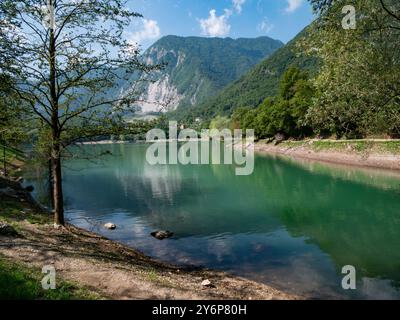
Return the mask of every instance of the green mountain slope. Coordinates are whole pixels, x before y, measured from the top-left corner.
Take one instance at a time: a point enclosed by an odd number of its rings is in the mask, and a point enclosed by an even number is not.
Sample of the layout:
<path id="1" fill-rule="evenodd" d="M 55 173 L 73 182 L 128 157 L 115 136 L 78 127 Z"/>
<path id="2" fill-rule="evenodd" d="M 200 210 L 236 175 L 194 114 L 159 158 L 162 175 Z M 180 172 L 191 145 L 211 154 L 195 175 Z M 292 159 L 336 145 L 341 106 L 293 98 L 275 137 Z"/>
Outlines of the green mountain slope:
<path id="1" fill-rule="evenodd" d="M 283 42 L 266 37 L 252 39 L 211 38 L 166 36 L 158 41 L 144 53 L 144 59 L 150 63 L 161 64 L 166 64 L 165 68 L 152 76 L 153 83 L 146 84 L 142 89 L 143 93 L 141 99 L 149 102 L 141 105 L 143 112 L 154 112 L 161 106 L 167 105 L 168 110 L 192 106 L 203 102 L 210 97 L 215 95 L 223 88 L 240 77 L 261 61 L 283 46 Z"/>
<path id="2" fill-rule="evenodd" d="M 218 114 L 223 115 L 229 115 L 235 108 L 242 107 L 256 107 L 264 101 L 268 97 L 275 96 L 278 92 L 280 79 L 282 75 L 289 66 L 296 66 L 314 73 L 318 68 L 317 60 L 314 58 L 307 57 L 298 52 L 297 44 L 301 39 L 307 35 L 306 28 L 295 38 L 285 46 L 278 50 L 272 55 L 257 65 L 252 70 L 236 81 L 221 91 L 217 96 L 213 97 L 189 110 L 184 114 L 184 118 L 201 117 L 209 119 Z"/>

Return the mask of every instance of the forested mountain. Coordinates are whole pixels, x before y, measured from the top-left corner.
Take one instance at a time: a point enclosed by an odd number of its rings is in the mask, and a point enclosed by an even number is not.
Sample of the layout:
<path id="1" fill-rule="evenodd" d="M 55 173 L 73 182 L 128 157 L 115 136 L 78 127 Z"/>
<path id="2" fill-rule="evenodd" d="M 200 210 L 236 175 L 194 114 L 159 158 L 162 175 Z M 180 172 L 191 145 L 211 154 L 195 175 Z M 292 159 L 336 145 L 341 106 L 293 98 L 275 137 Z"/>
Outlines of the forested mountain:
<path id="1" fill-rule="evenodd" d="M 345 0 L 330 2 L 315 0 L 316 8 L 321 16 L 289 43 L 259 64 L 245 75 L 221 91 L 221 93 L 186 112 L 172 115 L 186 124 L 190 124 L 198 117 L 204 121 L 196 121 L 204 127 L 236 127 L 254 129 L 258 138 L 270 138 L 278 135 L 286 137 L 302 138 L 311 136 L 345 138 L 386 137 L 400 137 L 400 112 L 399 49 L 400 29 L 399 4 L 394 0 L 388 8 L 383 2 L 374 2 L 362 0 L 359 11 L 354 19 L 358 19 L 357 28 L 344 26 L 346 21 L 342 19 L 342 27 L 338 23 L 338 17 L 343 18 L 343 8 L 346 4 Z"/>
<path id="2" fill-rule="evenodd" d="M 155 112 L 164 107 L 164 111 L 196 105 L 203 102 L 208 98 L 215 95 L 223 88 L 243 75 L 258 63 L 283 46 L 283 42 L 266 37 L 261 37 L 253 39 L 210 38 L 167 36 L 159 40 L 144 53 L 144 58 L 148 63 L 157 64 L 164 64 L 164 68 L 151 76 L 152 82 L 140 84 L 141 100 L 140 106 L 143 112 Z M 131 88 L 123 88 L 122 93 L 133 89 Z"/>
<path id="3" fill-rule="evenodd" d="M 300 53 L 297 45 L 307 34 L 307 27 L 285 46 L 278 50 L 272 55 L 257 65 L 250 71 L 239 79 L 226 87 L 216 96 L 211 98 L 185 113 L 185 118 L 197 117 L 201 117 L 209 119 L 217 115 L 230 115 L 234 109 L 241 107 L 249 107 L 254 108 L 258 106 L 268 97 L 273 97 L 278 93 L 280 80 L 285 71 L 291 66 L 298 67 L 303 70 L 309 71 L 312 75 L 318 68 L 318 64 L 317 59 L 306 56 Z"/>

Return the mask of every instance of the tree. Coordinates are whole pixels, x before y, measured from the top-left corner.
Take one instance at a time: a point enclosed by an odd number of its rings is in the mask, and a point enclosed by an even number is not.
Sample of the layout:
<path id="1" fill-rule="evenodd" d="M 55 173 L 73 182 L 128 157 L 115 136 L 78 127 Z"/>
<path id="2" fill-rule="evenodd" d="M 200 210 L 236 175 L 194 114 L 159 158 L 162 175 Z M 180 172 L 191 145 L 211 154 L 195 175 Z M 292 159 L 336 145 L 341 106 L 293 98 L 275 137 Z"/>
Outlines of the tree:
<path id="1" fill-rule="evenodd" d="M 27 122 L 30 120 L 24 117 L 25 111 L 25 106 L 16 96 L 12 94 L 12 79 L 4 75 L 0 75 L 0 143 L 3 149 L 3 171 L 5 175 L 7 175 L 6 164 L 6 148 L 9 147 L 14 148 L 19 147 L 19 144 L 26 139 L 27 135 L 26 128 L 28 127 Z"/>
<path id="2" fill-rule="evenodd" d="M 400 11 L 398 6 L 396 6 L 394 1 L 392 0 L 379 0 L 382 7 L 385 12 L 392 18 L 393 18 L 399 22 L 400 22 Z M 395 29 L 399 29 L 399 26 L 390 25 L 390 27 Z"/>
<path id="3" fill-rule="evenodd" d="M 289 67 L 283 75 L 280 81 L 280 89 L 279 91 L 280 97 L 286 100 L 290 100 L 291 99 L 295 96 L 298 91 L 298 85 L 299 81 L 303 80 L 306 81 L 308 80 L 308 74 L 305 72 L 296 67 Z"/>
<path id="4" fill-rule="evenodd" d="M 281 78 L 280 85 L 279 95 L 273 99 L 266 99 L 263 104 L 259 107 L 257 117 L 255 121 L 256 131 L 257 136 L 261 138 L 271 137 L 277 134 L 281 134 L 287 137 L 302 137 L 312 135 L 312 130 L 305 123 L 305 117 L 310 106 L 314 91 L 307 72 L 305 72 L 296 67 L 289 67 Z"/>
<path id="5" fill-rule="evenodd" d="M 323 63 L 321 70 L 315 80 L 316 96 L 308 113 L 309 123 L 318 131 L 322 133 L 332 133 L 339 137 L 356 138 L 379 134 L 398 136 L 400 132 L 400 24 L 397 18 L 400 7 L 399 1 L 379 1 L 359 0 L 353 1 L 357 15 L 357 28 L 353 30 L 343 30 L 341 23 L 343 17 L 342 8 L 349 3 L 343 0 L 329 1 L 316 1 L 312 2 L 320 16 L 311 32 L 308 40 L 303 49 L 320 58 Z"/>
<path id="6" fill-rule="evenodd" d="M 396 7 L 397 0 L 379 0 L 379 3 L 382 9 L 391 17 L 397 20 L 398 21 L 400 21 L 400 16 L 399 9 L 400 8 Z M 335 4 L 341 2 L 340 0 L 309 0 L 312 5 L 315 12 L 319 14 L 323 14 L 327 13 L 330 8 Z M 391 27 L 398 28 L 397 26 L 393 26 Z"/>
<path id="7" fill-rule="evenodd" d="M 14 145 L 15 141 L 14 139 L 19 137 L 15 129 L 17 128 L 15 125 L 15 118 L 11 108 L 11 103 L 7 102 L 6 98 L 9 93 L 9 78 L 0 75 L 0 145 L 2 165 L 1 169 L 4 176 L 8 176 L 7 163 L 7 149 L 9 145 Z M 13 141 L 9 141 L 12 139 Z"/>
<path id="8" fill-rule="evenodd" d="M 230 129 L 231 127 L 231 121 L 228 117 L 218 116 L 211 121 L 210 125 L 210 129 L 218 129 L 216 130 Z"/>
<path id="9" fill-rule="evenodd" d="M 234 129 L 238 129 L 243 128 L 241 129 L 246 130 L 248 124 L 245 123 L 245 119 L 248 114 L 251 110 L 251 108 L 247 107 L 243 107 L 235 109 L 232 115 L 232 126 Z"/>
<path id="10" fill-rule="evenodd" d="M 279 91 L 279 95 L 273 98 L 267 98 L 257 109 L 245 108 L 239 108 L 234 111 L 232 118 L 232 122 L 235 128 L 239 127 L 243 129 L 254 129 L 256 137 L 260 139 L 273 137 L 277 134 L 281 134 L 287 137 L 302 137 L 311 135 L 314 131 L 305 123 L 307 111 L 311 104 L 314 93 L 314 89 L 309 78 L 308 73 L 303 71 L 296 67 L 289 67 L 281 77 Z"/>
<path id="11" fill-rule="evenodd" d="M 331 7 L 335 0 L 309 0 L 313 7 L 313 9 L 315 12 L 323 14 L 324 13 Z"/>
<path id="12" fill-rule="evenodd" d="M 132 89 L 125 95 L 110 94 L 118 91 L 118 83 L 132 79 L 132 74 L 147 73 L 158 67 L 142 64 L 138 45 L 129 43 L 123 36 L 124 29 L 130 24 L 132 19 L 142 16 L 129 10 L 125 0 L 2 0 L 0 6 L 0 20 L 5 29 L 0 33 L 2 62 L 7 61 L 1 65 L 2 71 L 14 78 L 15 82 L 13 89 L 20 99 L 29 105 L 31 114 L 41 120 L 51 133 L 48 142 L 51 152 L 51 164 L 54 185 L 53 189 L 55 224 L 64 226 L 64 209 L 62 183 L 62 153 L 68 145 L 82 138 L 118 132 L 126 128 L 123 119 L 124 114 L 129 111 L 136 98 L 135 86 L 132 80 Z"/>

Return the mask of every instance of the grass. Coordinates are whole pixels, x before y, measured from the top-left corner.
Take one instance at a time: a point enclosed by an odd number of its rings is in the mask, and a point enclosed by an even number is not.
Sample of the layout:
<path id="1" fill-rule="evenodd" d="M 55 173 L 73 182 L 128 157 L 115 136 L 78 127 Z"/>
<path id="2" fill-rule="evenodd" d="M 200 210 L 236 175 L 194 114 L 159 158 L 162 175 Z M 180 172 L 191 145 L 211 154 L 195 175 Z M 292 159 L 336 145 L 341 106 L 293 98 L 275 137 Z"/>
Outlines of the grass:
<path id="1" fill-rule="evenodd" d="M 329 150 L 334 151 L 354 152 L 362 154 L 371 152 L 378 153 L 388 153 L 397 155 L 400 154 L 400 140 L 367 140 L 322 140 L 288 141 L 282 142 L 281 146 L 291 148 L 307 147 L 317 152 Z"/>
<path id="2" fill-rule="evenodd" d="M 25 156 L 23 152 L 14 148 L 6 147 L 5 148 L 6 159 L 14 159 L 22 161 L 25 160 Z M 2 145 L 0 145 L 0 151 L 2 158 L 4 155 L 4 150 Z"/>
<path id="3" fill-rule="evenodd" d="M 7 147 L 4 148 L 0 143 L 0 165 L 2 170 L 4 167 L 4 151 L 5 149 L 5 157 L 6 167 L 8 175 L 14 175 L 16 169 L 20 168 L 26 159 L 26 156 L 22 151 L 15 149 Z"/>
<path id="4" fill-rule="evenodd" d="M 150 270 L 147 274 L 147 279 L 152 282 L 158 282 L 159 280 L 159 278 L 157 272 L 154 270 Z"/>
<path id="5" fill-rule="evenodd" d="M 56 279 L 56 290 L 45 290 L 42 288 L 41 281 L 45 275 L 35 268 L 29 268 L 13 262 L 11 262 L 0 256 L 0 299 L 5 300 L 92 300 L 99 299 L 99 296 L 85 289 L 80 288 L 74 284 Z"/>
<path id="6" fill-rule="evenodd" d="M 40 213 L 36 212 L 25 203 L 21 202 L 17 199 L 13 199 L 5 197 L 0 198 L 0 220 L 1 220 L 14 225 L 19 221 L 23 221 L 25 220 L 32 224 L 45 224 L 51 222 L 51 217 L 44 214 L 45 213 Z"/>

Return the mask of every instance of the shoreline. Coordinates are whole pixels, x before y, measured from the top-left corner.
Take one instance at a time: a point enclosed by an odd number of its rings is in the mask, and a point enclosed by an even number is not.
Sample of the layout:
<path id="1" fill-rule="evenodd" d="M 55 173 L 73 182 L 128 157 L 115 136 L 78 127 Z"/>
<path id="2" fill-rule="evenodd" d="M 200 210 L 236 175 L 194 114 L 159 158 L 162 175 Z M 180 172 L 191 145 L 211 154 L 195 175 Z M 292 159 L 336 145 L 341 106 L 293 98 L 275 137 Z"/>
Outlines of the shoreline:
<path id="1" fill-rule="evenodd" d="M 261 141 L 254 143 L 254 151 L 261 154 L 277 155 L 296 159 L 314 161 L 323 163 L 374 169 L 379 169 L 391 171 L 400 171 L 400 140 L 375 139 L 365 140 L 362 139 L 358 140 L 314 140 L 292 141 L 285 141 L 278 145 Z M 121 141 L 103 140 L 101 141 L 95 141 L 76 143 L 79 145 L 106 145 L 137 144 L 145 144 L 147 141 Z M 384 144 L 387 143 L 393 143 L 398 144 L 398 149 L 396 153 L 380 150 L 372 146 L 377 145 Z M 368 145 L 361 150 L 357 150 L 357 144 L 365 144 Z M 332 147 L 332 145 L 341 145 L 341 148 Z M 317 148 L 313 147 L 316 144 L 321 145 Z M 325 143 L 328 148 L 323 148 Z"/>
<path id="2" fill-rule="evenodd" d="M 57 279 L 64 281 L 71 281 L 84 289 L 107 299 L 126 300 L 281 300 L 302 300 L 307 298 L 287 293 L 267 285 L 223 272 L 202 268 L 178 266 L 159 261 L 149 257 L 137 250 L 89 231 L 68 224 L 65 228 L 54 228 L 50 213 L 40 208 L 36 201 L 17 183 L 0 177 L 0 189 L 11 188 L 18 196 L 7 196 L 4 192 L 0 192 L 0 220 L 14 226 L 18 232 L 19 236 L 15 237 L 0 235 L 1 244 L 0 251 L 0 258 L 19 264 L 23 267 L 40 269 L 45 265 L 51 265 L 55 267 L 57 274 Z M 211 286 L 202 285 L 203 280 L 210 280 Z"/>
<path id="3" fill-rule="evenodd" d="M 41 268 L 45 265 L 54 265 L 62 280 L 71 281 L 106 299 L 152 300 L 168 300 L 173 299 L 196 300 L 210 299 L 215 300 L 302 300 L 316 297 L 300 296 L 277 289 L 265 284 L 230 274 L 226 272 L 188 266 L 173 265 L 150 257 L 131 247 L 69 224 L 64 229 L 55 229 L 52 224 L 50 213 L 42 208 L 19 183 L 0 177 L 0 189 L 8 187 L 16 191 L 19 197 L 5 197 L 0 190 L 0 222 L 6 221 L 16 226 L 22 237 L 12 238 L 0 236 L 0 240 L 4 244 L 0 249 L 0 257 L 18 263 L 27 268 Z M 385 140 L 359 140 L 345 141 L 323 140 L 310 140 L 306 141 L 286 141 L 278 145 L 262 142 L 254 143 L 255 151 L 262 154 L 272 155 L 299 160 L 334 164 L 364 168 L 372 168 L 392 170 L 400 174 L 400 153 L 395 152 L 400 140 L 393 141 Z M 8 215 L 9 207 L 4 208 L 2 202 L 18 206 L 17 219 Z M 31 223 L 31 213 L 38 213 L 46 219 L 44 223 Z M 382 151 L 383 143 L 396 143 L 394 151 Z M 201 284 L 205 280 L 209 280 L 213 286 L 207 288 Z M 89 144 L 103 144 L 116 143 L 111 141 L 102 141 Z M 360 147 L 357 143 L 368 144 Z"/>
<path id="4" fill-rule="evenodd" d="M 101 141 L 96 141 L 82 142 L 75 143 L 78 145 L 102 145 L 119 144 L 125 144 L 134 143 L 136 142 L 125 141 L 121 141 L 105 140 L 99 140 Z"/>
<path id="5" fill-rule="evenodd" d="M 377 169 L 381 169 L 391 171 L 400 171 L 400 153 L 379 150 L 380 144 L 389 143 L 395 143 L 400 145 L 400 140 L 350 140 L 346 141 L 324 140 L 310 140 L 306 141 L 293 142 L 289 141 L 276 145 L 262 141 L 255 143 L 254 147 L 256 152 L 262 154 L 283 156 L 295 159 L 314 161 L 330 164 L 334 164 L 364 168 Z M 367 144 L 367 147 L 357 150 L 356 145 L 360 143 Z M 324 148 L 324 143 L 327 146 Z"/>

